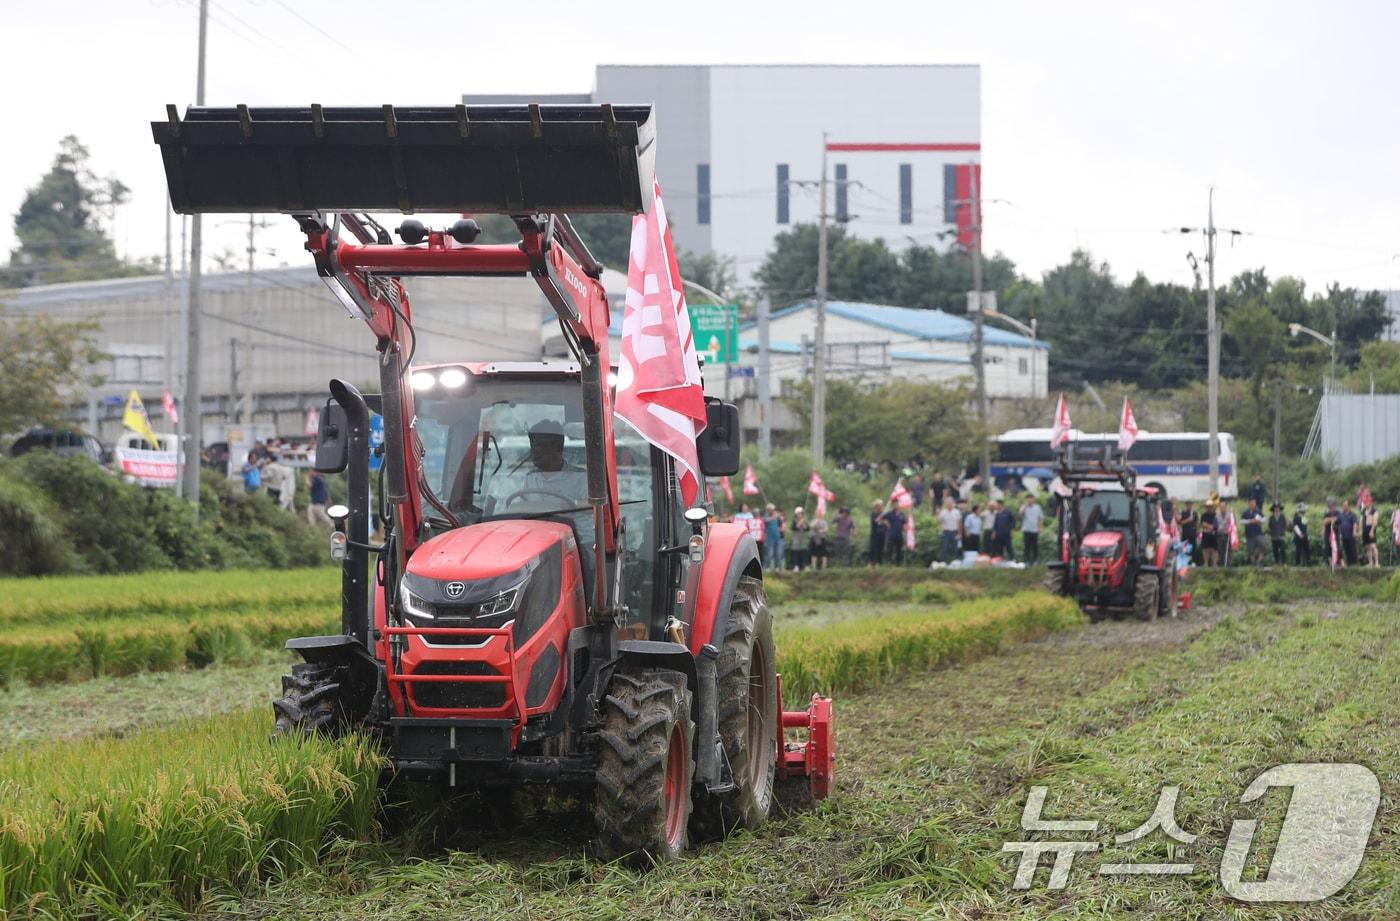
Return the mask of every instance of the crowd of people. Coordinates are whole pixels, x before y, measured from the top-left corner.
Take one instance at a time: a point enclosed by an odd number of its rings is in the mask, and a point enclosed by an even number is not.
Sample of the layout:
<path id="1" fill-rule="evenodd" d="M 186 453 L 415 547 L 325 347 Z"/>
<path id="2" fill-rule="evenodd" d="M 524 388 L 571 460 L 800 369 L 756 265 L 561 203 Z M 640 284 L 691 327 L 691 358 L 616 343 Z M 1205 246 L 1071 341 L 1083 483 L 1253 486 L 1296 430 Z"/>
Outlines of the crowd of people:
<path id="1" fill-rule="evenodd" d="M 1289 565 L 1290 547 L 1293 566 L 1312 566 L 1313 556 L 1307 503 L 1296 502 L 1291 518 L 1278 500 L 1270 504 L 1262 477 L 1256 477 L 1244 500 L 1246 508 L 1236 517 L 1229 501 L 1212 496 L 1197 513 L 1193 502 L 1183 502 L 1179 510 L 1171 510 L 1178 537 L 1192 564 L 1208 567 L 1228 566 L 1242 544 L 1249 565 Z M 1327 496 L 1322 516 L 1322 563 L 1335 569 L 1358 565 L 1373 568 L 1381 566 L 1382 519 L 1370 489 L 1362 483 L 1355 500 Z M 1400 531 L 1396 530 L 1400 516 L 1393 516 L 1389 526 L 1396 543 L 1400 547 Z"/>
<path id="2" fill-rule="evenodd" d="M 732 519 L 745 525 L 759 547 L 765 569 L 798 571 L 861 564 L 869 566 L 904 565 L 913 555 L 905 539 L 907 522 L 916 509 L 933 514 L 938 528 L 936 563 L 967 566 L 988 558 L 1002 564 L 1035 565 L 1043 561 L 1041 532 L 1050 532 L 1052 550 L 1061 503 L 1054 490 L 1023 491 L 1013 497 L 995 489 L 991 499 L 981 500 L 983 484 L 976 475 L 965 478 L 913 472 L 904 479 L 912 502 L 909 506 L 875 500 L 861 523 L 848 507 L 840 507 L 830 521 L 823 505 L 811 514 L 804 506 L 795 507 L 790 516 L 770 502 L 757 507 L 742 503 Z M 1270 503 L 1263 477 L 1257 477 L 1237 503 L 1214 496 L 1202 503 L 1163 501 L 1164 522 L 1183 553 L 1182 564 L 1209 567 L 1230 566 L 1242 561 L 1258 566 L 1308 566 L 1320 562 L 1335 568 L 1381 565 L 1382 531 L 1390 527 L 1400 557 L 1400 510 L 1385 524 L 1369 489 L 1363 484 L 1355 499 L 1327 497 L 1321 520 L 1323 556 L 1317 559 L 1307 504 L 1297 501 L 1290 514 L 1279 500 Z"/>
<path id="3" fill-rule="evenodd" d="M 296 468 L 284 463 L 277 445 L 257 442 L 240 468 L 240 474 L 245 492 L 249 494 L 263 493 L 285 510 L 294 512 L 298 477 Z M 331 527 L 333 523 L 327 512 L 329 501 L 329 489 L 324 476 L 313 468 L 306 468 L 302 477 L 308 490 L 307 523 L 313 526 Z"/>

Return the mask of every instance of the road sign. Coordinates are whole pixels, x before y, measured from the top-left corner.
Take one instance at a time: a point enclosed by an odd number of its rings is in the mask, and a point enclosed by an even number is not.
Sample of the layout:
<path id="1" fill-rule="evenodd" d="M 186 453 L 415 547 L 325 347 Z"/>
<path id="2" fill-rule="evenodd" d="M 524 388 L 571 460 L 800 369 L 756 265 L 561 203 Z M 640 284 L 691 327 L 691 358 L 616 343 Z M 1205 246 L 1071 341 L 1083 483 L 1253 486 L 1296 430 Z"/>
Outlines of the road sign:
<path id="1" fill-rule="evenodd" d="M 754 378 L 756 369 L 752 366 L 732 366 L 727 369 L 729 379 Z"/>
<path id="2" fill-rule="evenodd" d="M 708 364 L 722 363 L 731 364 L 738 360 L 738 304 L 688 304 L 696 349 Z"/>

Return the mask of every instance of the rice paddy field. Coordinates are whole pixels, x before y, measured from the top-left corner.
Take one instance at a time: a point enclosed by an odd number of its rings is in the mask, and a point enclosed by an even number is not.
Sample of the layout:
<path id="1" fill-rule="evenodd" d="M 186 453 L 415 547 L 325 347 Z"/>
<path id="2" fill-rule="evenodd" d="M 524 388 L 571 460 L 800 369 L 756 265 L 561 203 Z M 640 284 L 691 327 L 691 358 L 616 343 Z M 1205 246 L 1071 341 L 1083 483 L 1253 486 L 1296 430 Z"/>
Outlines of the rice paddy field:
<path id="1" fill-rule="evenodd" d="M 0 918 L 410 918 L 445 917 L 601 918 L 1400 918 L 1396 793 L 1400 778 L 1400 621 L 1386 574 L 1206 573 L 1192 584 L 1194 607 L 1171 620 L 1086 622 L 1070 604 L 1037 591 L 1034 572 L 857 572 L 787 576 L 771 582 L 780 665 L 790 700 L 819 689 L 837 696 L 838 758 L 837 795 L 815 806 L 795 794 L 762 830 L 699 846 L 683 860 L 641 872 L 592 860 L 587 804 L 556 796 L 443 799 L 422 788 L 378 789 L 379 758 L 366 739 L 271 742 L 269 706 L 289 659 L 276 648 L 285 636 L 328 629 L 337 621 L 338 573 L 298 572 L 8 582 L 0 603 L 8 659 L 0 715 Z M 1251 780 L 1271 765 L 1317 761 L 1360 762 L 1379 778 L 1382 802 L 1361 866 L 1349 884 L 1322 903 L 1249 904 L 1229 897 L 1218 873 L 1232 819 L 1261 819 L 1247 878 L 1264 878 L 1288 792 L 1277 788 L 1253 806 L 1239 803 Z M 1076 860 L 1063 888 L 1048 887 L 1048 855 L 1029 889 L 1015 889 L 1017 858 L 1003 844 L 1058 837 L 1021 830 L 1022 813 L 1032 786 L 1047 787 L 1046 818 L 1096 819 L 1097 831 L 1070 836 L 1097 846 Z M 1197 838 L 1188 846 L 1157 833 L 1122 845 L 1114 840 L 1152 815 L 1162 786 L 1178 787 L 1175 820 Z M 1108 863 L 1188 862 L 1191 872 L 1169 876 L 1112 876 L 1095 870 Z M 79 664 L 62 671 L 27 665 L 45 648 L 61 649 Z M 157 657 L 128 650 L 174 649 Z"/>

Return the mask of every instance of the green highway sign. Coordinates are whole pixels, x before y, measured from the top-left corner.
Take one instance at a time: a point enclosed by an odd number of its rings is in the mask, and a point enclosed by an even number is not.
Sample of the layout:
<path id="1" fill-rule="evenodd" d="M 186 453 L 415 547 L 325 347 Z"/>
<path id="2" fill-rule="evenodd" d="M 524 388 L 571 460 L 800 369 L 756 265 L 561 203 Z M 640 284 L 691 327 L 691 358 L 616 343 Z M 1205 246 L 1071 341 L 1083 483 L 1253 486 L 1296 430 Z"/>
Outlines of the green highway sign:
<path id="1" fill-rule="evenodd" d="M 731 364 L 737 362 L 739 329 L 737 304 L 702 304 L 688 303 L 691 325 L 697 351 L 707 364 Z"/>

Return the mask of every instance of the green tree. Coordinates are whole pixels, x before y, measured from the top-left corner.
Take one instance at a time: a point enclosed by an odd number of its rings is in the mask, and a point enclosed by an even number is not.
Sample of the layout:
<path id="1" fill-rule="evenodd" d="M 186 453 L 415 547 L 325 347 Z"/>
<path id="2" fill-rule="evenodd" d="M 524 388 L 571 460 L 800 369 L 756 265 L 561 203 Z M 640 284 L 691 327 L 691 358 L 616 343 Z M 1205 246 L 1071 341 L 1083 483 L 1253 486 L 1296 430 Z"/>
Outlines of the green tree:
<path id="1" fill-rule="evenodd" d="M 19 287 L 45 283 L 131 275 L 147 271 L 150 267 L 127 264 L 118 259 L 109 234 L 111 214 L 129 199 L 129 189 L 115 177 L 100 178 L 91 170 L 88 150 L 75 136 L 65 137 L 49 171 L 27 193 L 14 217 L 14 229 L 20 245 L 11 253 L 9 266 L 0 279 L 0 286 Z"/>
<path id="2" fill-rule="evenodd" d="M 903 464 L 911 458 L 920 458 L 951 469 L 963 465 L 975 454 L 982 432 L 970 407 L 970 394 L 965 388 L 908 380 L 891 380 L 880 384 L 857 379 L 831 379 L 827 386 L 827 406 L 840 408 L 827 414 L 826 433 L 827 454 L 835 461 Z M 804 439 L 810 438 L 811 412 L 810 384 L 802 381 L 786 401 L 800 421 Z"/>
<path id="3" fill-rule="evenodd" d="M 83 384 L 94 385 L 98 382 L 88 377 L 92 364 L 104 357 L 92 340 L 98 329 L 96 321 L 64 322 L 40 315 L 15 317 L 8 315 L 0 304 L 0 433 L 18 433 L 32 426 L 56 423 L 66 415 L 73 389 Z"/>
<path id="4" fill-rule="evenodd" d="M 714 292 L 727 302 L 738 303 L 737 277 L 733 258 L 712 252 L 698 255 L 689 251 L 683 251 L 677 257 L 681 276 L 684 280 L 697 284 Z M 685 293 L 689 302 L 707 302 L 708 299 L 689 289 Z"/>
<path id="5" fill-rule="evenodd" d="M 896 254 L 881 237 L 869 241 L 849 234 L 843 226 L 828 227 L 828 290 L 831 298 L 910 307 L 935 308 L 957 314 L 965 314 L 967 293 L 972 287 L 971 258 L 958 250 L 941 251 L 929 246 L 912 245 Z M 786 306 L 814 296 L 820 230 L 815 224 L 799 224 L 773 238 L 772 247 L 754 277 L 767 292 L 776 308 Z M 1012 262 L 998 253 L 984 260 L 983 290 L 1009 291 L 1020 282 Z"/>
<path id="6" fill-rule="evenodd" d="M 588 246 L 594 257 L 609 268 L 626 273 L 628 269 L 628 254 L 631 238 L 632 216 L 625 214 L 590 214 L 570 214 L 571 221 L 582 240 Z"/>

